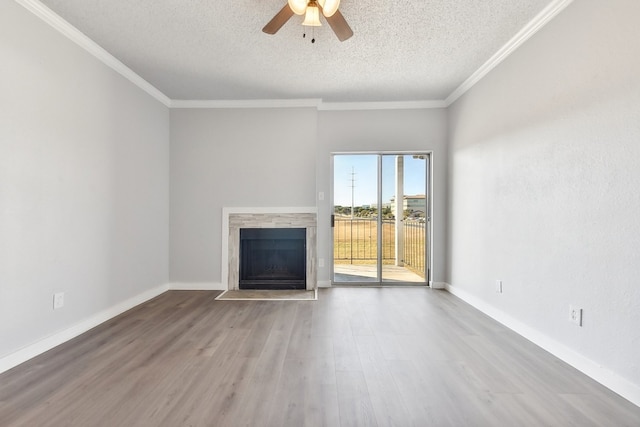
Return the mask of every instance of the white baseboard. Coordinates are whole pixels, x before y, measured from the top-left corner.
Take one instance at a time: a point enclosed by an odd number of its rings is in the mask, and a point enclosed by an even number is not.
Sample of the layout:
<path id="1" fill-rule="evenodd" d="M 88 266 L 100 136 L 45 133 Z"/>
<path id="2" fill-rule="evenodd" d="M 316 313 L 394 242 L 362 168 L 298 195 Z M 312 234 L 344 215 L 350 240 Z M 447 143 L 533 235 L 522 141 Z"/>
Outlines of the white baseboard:
<path id="1" fill-rule="evenodd" d="M 169 284 L 169 290 L 227 290 L 227 286 L 221 283 L 213 282 L 173 282 Z"/>
<path id="2" fill-rule="evenodd" d="M 446 289 L 447 284 L 444 282 L 432 282 L 431 287 L 433 289 Z"/>
<path id="3" fill-rule="evenodd" d="M 560 359 L 634 404 L 640 407 L 640 387 L 601 365 L 591 360 L 535 329 L 515 319 L 511 316 L 469 293 L 445 282 L 445 289 L 449 292 L 500 323 L 537 345 Z"/>
<path id="4" fill-rule="evenodd" d="M 143 303 L 165 292 L 169 289 L 169 285 L 163 284 L 128 299 L 96 314 L 68 328 L 49 336 L 10 354 L 5 356 L 0 359 L 0 373 L 4 372 L 65 342 L 70 340 L 91 329 L 134 307 Z"/>
<path id="5" fill-rule="evenodd" d="M 322 281 L 318 280 L 317 283 L 317 287 L 320 288 L 330 288 L 332 285 L 330 280 Z"/>

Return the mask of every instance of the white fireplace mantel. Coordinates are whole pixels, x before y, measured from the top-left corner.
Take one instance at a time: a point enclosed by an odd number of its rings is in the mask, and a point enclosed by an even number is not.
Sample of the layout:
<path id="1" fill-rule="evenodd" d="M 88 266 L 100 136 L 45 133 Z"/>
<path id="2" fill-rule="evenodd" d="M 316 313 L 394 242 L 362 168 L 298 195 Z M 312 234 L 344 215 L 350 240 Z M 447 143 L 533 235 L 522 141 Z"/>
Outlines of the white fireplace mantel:
<path id="1" fill-rule="evenodd" d="M 316 266 L 317 254 L 317 207 L 311 207 L 252 207 L 224 207 L 222 211 L 222 223 L 221 278 L 222 284 L 226 284 L 229 290 L 237 289 L 238 267 L 237 258 L 239 231 L 238 222 L 249 223 L 251 227 L 274 228 L 298 227 L 307 229 L 307 289 L 315 289 L 317 285 L 317 270 Z M 297 214 L 301 214 L 298 218 Z"/>

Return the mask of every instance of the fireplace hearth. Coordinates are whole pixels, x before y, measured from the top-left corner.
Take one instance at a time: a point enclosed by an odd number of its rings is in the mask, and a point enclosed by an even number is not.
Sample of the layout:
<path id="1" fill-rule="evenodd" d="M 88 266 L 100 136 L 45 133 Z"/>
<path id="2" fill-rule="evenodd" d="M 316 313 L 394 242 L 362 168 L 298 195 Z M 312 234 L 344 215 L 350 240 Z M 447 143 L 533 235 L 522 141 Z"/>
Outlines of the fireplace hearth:
<path id="1" fill-rule="evenodd" d="M 306 289 L 306 228 L 240 228 L 239 289 Z"/>

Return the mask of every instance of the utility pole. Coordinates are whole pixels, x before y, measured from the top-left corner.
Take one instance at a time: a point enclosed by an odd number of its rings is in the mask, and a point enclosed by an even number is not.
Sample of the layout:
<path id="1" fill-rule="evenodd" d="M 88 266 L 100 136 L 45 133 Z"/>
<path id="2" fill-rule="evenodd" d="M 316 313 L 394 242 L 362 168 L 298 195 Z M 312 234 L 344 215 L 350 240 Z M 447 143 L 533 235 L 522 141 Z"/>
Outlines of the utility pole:
<path id="1" fill-rule="evenodd" d="M 354 199 L 355 179 L 355 173 L 353 165 L 352 167 L 351 178 L 350 178 L 351 198 L 351 218 L 353 221 L 354 217 Z"/>
<path id="2" fill-rule="evenodd" d="M 350 263 L 353 264 L 353 232 L 354 210 L 354 200 L 355 178 L 355 173 L 353 165 L 350 179 L 351 195 L 351 210 L 350 233 Z"/>

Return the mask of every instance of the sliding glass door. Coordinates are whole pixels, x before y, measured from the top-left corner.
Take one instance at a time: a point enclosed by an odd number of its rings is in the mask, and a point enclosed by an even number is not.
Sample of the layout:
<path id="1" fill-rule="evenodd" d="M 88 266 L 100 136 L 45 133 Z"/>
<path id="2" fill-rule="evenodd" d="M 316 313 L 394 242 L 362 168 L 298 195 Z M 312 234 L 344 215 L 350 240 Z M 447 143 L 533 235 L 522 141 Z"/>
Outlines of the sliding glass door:
<path id="1" fill-rule="evenodd" d="M 333 186 L 333 279 L 333 284 L 373 285 L 386 284 L 426 284 L 429 280 L 429 195 L 429 153 L 394 154 L 377 153 L 373 154 L 333 154 L 334 181 Z"/>

